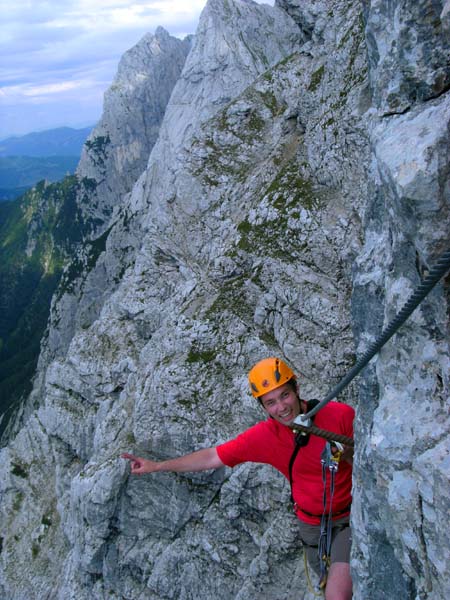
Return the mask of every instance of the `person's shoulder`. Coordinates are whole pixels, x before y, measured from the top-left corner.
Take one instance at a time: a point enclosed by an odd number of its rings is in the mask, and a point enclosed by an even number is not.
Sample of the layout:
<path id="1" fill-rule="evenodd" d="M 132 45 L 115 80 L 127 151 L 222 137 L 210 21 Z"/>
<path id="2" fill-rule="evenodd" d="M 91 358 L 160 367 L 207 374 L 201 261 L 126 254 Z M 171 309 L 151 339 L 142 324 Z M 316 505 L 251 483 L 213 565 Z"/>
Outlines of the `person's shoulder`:
<path id="1" fill-rule="evenodd" d="M 270 448 L 278 447 L 279 444 L 287 445 L 291 447 L 294 435 L 292 429 L 288 426 L 278 422 L 274 419 L 269 417 L 265 420 L 260 422 L 258 425 L 258 439 Z"/>
<path id="2" fill-rule="evenodd" d="M 260 421 L 244 430 L 236 439 L 247 440 L 245 441 L 253 443 L 260 442 L 269 443 L 274 442 L 278 439 L 284 439 L 287 431 L 292 435 L 292 430 L 286 426 L 269 417 L 267 419 Z"/>
<path id="3" fill-rule="evenodd" d="M 274 431 L 274 420 L 269 418 L 265 420 L 260 421 L 244 430 L 241 435 L 247 436 L 257 435 L 255 436 L 263 435 L 270 432 Z"/>

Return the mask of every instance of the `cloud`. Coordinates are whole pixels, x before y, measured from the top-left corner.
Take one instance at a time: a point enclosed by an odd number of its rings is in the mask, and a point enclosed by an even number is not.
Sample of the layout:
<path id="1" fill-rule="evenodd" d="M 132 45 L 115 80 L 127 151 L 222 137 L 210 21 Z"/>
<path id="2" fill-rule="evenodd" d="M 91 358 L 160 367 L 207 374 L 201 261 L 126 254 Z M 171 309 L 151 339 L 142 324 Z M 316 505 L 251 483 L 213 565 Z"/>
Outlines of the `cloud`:
<path id="1" fill-rule="evenodd" d="M 70 91 L 77 90 L 91 86 L 92 82 L 84 81 L 67 81 L 59 83 L 53 83 L 41 85 L 31 85 L 11 86 L 3 89 L 2 94 L 4 98 L 10 96 L 17 100 L 19 97 L 32 98 L 40 97 L 41 98 L 56 95 Z"/>
<path id="2" fill-rule="evenodd" d="M 0 41 L 0 139 L 12 135 L 60 125 L 79 126 L 96 123 L 101 114 L 103 93 L 112 82 L 120 59 L 124 52 L 133 46 L 148 32 L 154 32 L 158 26 L 162 26 L 173 35 L 182 38 L 196 30 L 199 16 L 207 0 L 108 0 L 22 0 L 15 2 L 0 0 L 2 34 Z"/>

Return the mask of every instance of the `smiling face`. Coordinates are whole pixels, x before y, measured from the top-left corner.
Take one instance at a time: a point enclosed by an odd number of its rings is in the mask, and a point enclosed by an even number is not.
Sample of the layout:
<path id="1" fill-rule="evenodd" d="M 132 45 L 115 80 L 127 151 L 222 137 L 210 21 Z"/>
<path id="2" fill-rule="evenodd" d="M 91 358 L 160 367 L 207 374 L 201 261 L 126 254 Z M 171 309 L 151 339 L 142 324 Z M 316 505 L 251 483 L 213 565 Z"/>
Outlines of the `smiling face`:
<path id="1" fill-rule="evenodd" d="M 260 398 L 261 403 L 268 415 L 284 425 L 288 425 L 301 413 L 300 401 L 296 391 L 290 382 L 283 385 L 263 395 Z"/>

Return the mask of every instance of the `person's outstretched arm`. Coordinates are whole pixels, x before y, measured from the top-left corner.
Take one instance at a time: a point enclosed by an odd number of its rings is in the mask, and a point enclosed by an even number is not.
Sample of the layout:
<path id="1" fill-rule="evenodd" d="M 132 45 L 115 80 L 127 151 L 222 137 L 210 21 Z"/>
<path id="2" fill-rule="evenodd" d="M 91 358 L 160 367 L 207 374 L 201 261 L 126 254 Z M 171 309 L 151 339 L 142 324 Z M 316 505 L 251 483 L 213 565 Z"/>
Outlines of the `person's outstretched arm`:
<path id="1" fill-rule="evenodd" d="M 132 474 L 140 475 L 148 473 L 168 471 L 177 472 L 193 472 L 219 468 L 224 466 L 217 453 L 216 448 L 207 448 L 179 457 L 163 461 L 155 461 L 139 457 L 126 453 L 122 454 L 121 457 L 130 461 L 131 471 Z"/>

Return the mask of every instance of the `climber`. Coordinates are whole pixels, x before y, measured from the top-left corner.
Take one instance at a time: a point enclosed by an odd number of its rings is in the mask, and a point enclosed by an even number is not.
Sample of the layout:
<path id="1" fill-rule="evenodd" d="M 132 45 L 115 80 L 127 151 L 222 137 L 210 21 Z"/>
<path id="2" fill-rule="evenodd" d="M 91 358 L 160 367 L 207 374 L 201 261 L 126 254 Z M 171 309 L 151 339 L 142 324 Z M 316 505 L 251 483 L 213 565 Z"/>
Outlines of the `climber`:
<path id="1" fill-rule="evenodd" d="M 258 362 L 249 373 L 249 381 L 252 395 L 259 401 L 268 418 L 243 432 L 235 438 L 216 447 L 207 448 L 176 458 L 158 462 L 126 453 L 121 456 L 130 461 L 132 474 L 139 475 L 160 471 L 191 472 L 220 468 L 224 466 L 233 467 L 246 461 L 270 464 L 283 474 L 290 481 L 294 510 L 299 520 L 299 532 L 308 561 L 317 574 L 321 574 L 318 548 L 324 514 L 329 517 L 328 525 L 330 556 L 325 558 L 328 563 L 325 592 L 325 600 L 349 600 L 352 596 L 352 586 L 349 561 L 351 540 L 349 523 L 352 477 L 352 448 L 343 448 L 334 477 L 334 493 L 328 493 L 328 505 L 324 506 L 323 453 L 326 443 L 324 439 L 310 434 L 296 437 L 291 427 L 293 421 L 299 414 L 308 412 L 308 402 L 300 398 L 296 377 L 288 365 L 280 359 L 272 357 Z M 354 411 L 350 406 L 336 402 L 331 402 L 316 414 L 314 425 L 352 438 Z M 324 475 L 330 488 L 330 473 Z M 330 511 L 330 496 L 332 500 L 332 510 Z"/>

